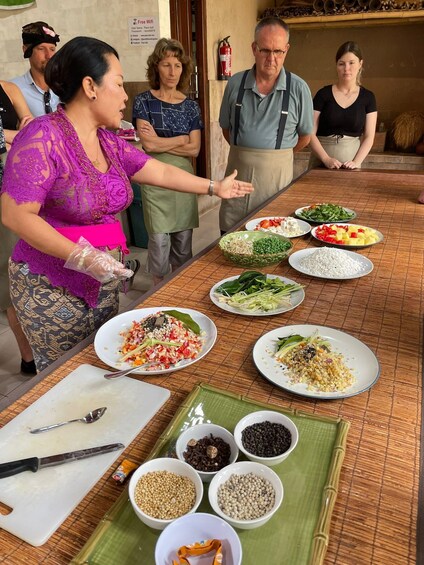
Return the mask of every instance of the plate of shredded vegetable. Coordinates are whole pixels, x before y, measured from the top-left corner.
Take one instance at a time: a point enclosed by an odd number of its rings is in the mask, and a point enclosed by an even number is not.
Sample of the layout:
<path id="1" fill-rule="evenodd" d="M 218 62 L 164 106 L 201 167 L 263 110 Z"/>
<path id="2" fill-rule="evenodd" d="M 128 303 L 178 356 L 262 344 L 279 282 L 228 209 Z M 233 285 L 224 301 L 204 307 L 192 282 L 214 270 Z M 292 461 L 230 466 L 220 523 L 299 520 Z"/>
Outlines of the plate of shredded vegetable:
<path id="1" fill-rule="evenodd" d="M 256 271 L 246 271 L 240 275 L 224 279 L 214 285 L 210 291 L 210 300 L 221 309 L 231 313 L 249 316 L 264 316 L 280 314 L 294 309 L 303 302 L 305 295 L 303 286 L 290 279 L 275 275 L 266 274 Z"/>
<path id="2" fill-rule="evenodd" d="M 307 222 L 289 216 L 287 217 L 278 217 L 274 216 L 270 217 L 256 218 L 251 220 L 246 223 L 246 230 L 251 231 L 265 231 L 278 234 L 288 238 L 299 237 L 305 235 L 311 231 L 311 227 Z"/>
<path id="3" fill-rule="evenodd" d="M 309 222 L 318 223 L 347 222 L 357 217 L 354 210 L 336 204 L 328 203 L 322 203 L 320 204 L 315 204 L 299 208 L 295 211 L 295 215 L 301 219 Z"/>
<path id="4" fill-rule="evenodd" d="M 176 307 L 156 307 L 137 309 L 119 314 L 101 326 L 96 335 L 94 343 L 95 352 L 101 360 L 113 368 L 120 369 L 139 367 L 135 373 L 146 374 L 161 374 L 182 369 L 198 361 L 212 349 L 217 337 L 217 330 L 213 321 L 203 314 L 194 310 Z"/>
<path id="5" fill-rule="evenodd" d="M 378 380 L 380 373 L 380 365 L 374 353 L 366 344 L 349 334 L 329 327 L 314 325 L 293 325 L 275 329 L 265 334 L 256 342 L 253 352 L 254 363 L 262 375 L 276 386 L 301 396 L 327 400 L 344 398 L 357 395 L 371 388 Z"/>

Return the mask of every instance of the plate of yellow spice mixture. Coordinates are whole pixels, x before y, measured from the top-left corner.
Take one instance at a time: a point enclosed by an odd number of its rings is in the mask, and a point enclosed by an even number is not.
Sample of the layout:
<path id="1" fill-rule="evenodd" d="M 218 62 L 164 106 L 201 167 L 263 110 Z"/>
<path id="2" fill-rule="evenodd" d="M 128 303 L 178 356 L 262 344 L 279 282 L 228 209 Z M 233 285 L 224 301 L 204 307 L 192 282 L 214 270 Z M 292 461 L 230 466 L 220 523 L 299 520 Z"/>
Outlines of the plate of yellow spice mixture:
<path id="1" fill-rule="evenodd" d="M 327 400 L 345 398 L 359 394 L 371 388 L 378 380 L 380 373 L 380 365 L 373 351 L 364 343 L 350 334 L 329 327 L 305 324 L 281 327 L 264 334 L 256 343 L 253 350 L 253 360 L 260 373 L 276 386 L 301 396 Z"/>

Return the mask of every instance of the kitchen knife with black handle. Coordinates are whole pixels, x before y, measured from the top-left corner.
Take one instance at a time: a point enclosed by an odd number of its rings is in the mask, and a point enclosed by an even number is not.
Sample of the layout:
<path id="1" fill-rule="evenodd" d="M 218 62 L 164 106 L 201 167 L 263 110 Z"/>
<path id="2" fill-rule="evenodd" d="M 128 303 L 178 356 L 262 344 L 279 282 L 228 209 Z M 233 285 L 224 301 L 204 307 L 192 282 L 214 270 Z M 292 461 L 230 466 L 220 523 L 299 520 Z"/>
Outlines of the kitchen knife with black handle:
<path id="1" fill-rule="evenodd" d="M 70 462 L 84 459 L 105 453 L 107 453 L 122 449 L 125 447 L 122 443 L 115 443 L 97 447 L 59 454 L 41 458 L 33 457 L 0 464 L 0 478 L 4 478 L 26 471 L 36 472 L 41 469 L 47 467 L 59 465 Z"/>

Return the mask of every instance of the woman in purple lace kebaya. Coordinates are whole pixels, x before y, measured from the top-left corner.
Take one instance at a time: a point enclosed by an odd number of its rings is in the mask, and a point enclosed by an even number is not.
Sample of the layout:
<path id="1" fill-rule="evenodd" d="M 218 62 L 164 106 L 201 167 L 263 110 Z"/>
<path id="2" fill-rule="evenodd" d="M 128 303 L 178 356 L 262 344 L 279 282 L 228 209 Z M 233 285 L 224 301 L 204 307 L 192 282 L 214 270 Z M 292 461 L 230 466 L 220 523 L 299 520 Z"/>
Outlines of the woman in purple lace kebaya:
<path id="1" fill-rule="evenodd" d="M 199 194 L 214 194 L 222 198 L 240 197 L 253 190 L 251 184 L 235 180 L 236 171 L 221 181 L 212 181 L 195 176 L 180 169 L 151 158 L 107 129 L 119 129 L 128 98 L 123 87 L 123 75 L 117 52 L 107 44 L 94 38 L 76 37 L 62 47 L 48 63 L 45 74 L 48 85 L 61 99 L 61 105 L 56 112 L 35 119 L 17 135 L 9 154 L 4 175 L 2 191 L 2 222 L 20 237 L 11 257 L 9 268 L 11 295 L 18 317 L 31 345 L 38 371 L 42 370 L 118 312 L 119 281 L 131 275 L 122 262 L 123 254 L 127 252 L 124 233 L 115 215 L 129 206 L 132 196 L 130 180 L 180 191 Z"/>

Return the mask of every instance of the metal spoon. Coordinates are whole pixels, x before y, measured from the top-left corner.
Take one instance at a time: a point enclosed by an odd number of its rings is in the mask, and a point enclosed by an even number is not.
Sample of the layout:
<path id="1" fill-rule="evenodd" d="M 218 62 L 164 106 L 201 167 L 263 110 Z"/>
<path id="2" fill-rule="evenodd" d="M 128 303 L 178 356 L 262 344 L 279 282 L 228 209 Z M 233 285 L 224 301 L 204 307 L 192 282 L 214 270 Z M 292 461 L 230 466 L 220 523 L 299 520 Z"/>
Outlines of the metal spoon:
<path id="1" fill-rule="evenodd" d="M 149 362 L 151 363 L 147 363 L 140 366 L 128 368 L 123 370 L 111 373 L 108 373 L 104 374 L 104 378 L 109 379 L 117 378 L 118 377 L 122 377 L 126 375 L 136 371 L 139 369 L 145 369 L 145 368 L 157 365 L 161 365 L 161 363 L 157 362 Z"/>
<path id="2" fill-rule="evenodd" d="M 30 433 L 36 434 L 50 430 L 71 423 L 76 422 L 80 422 L 90 424 L 100 419 L 103 415 L 107 409 L 107 407 L 102 407 L 94 410 L 90 412 L 85 416 L 83 418 L 75 419 L 70 420 L 55 424 L 42 427 L 36 429 L 30 430 Z"/>

